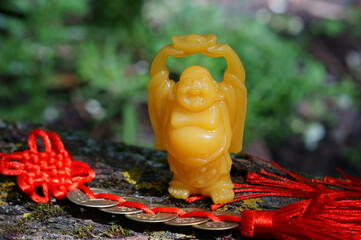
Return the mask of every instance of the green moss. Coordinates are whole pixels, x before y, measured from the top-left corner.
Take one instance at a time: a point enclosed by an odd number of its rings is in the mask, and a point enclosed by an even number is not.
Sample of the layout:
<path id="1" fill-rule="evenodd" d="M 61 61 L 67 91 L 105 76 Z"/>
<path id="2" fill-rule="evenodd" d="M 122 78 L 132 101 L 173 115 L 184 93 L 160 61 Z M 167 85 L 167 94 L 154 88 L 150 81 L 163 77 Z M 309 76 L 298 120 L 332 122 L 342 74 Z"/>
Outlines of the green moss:
<path id="1" fill-rule="evenodd" d="M 7 199 L 12 197 L 14 190 L 15 186 L 15 182 L 6 180 L 5 180 L 1 182 L 0 183 L 0 205 L 2 205 L 5 201 Z"/>
<path id="2" fill-rule="evenodd" d="M 241 206 L 243 207 L 243 209 L 259 210 L 263 210 L 259 207 L 259 204 L 257 204 L 262 202 L 262 199 L 260 198 L 250 198 L 252 199 L 247 199 L 243 200 L 243 202 Z"/>
<path id="3" fill-rule="evenodd" d="M 114 224 L 115 225 L 111 225 L 103 234 L 103 237 L 110 237 L 108 238 L 120 237 L 129 236 L 130 232 L 131 231 L 127 229 L 123 229 L 122 226 Z"/>
<path id="4" fill-rule="evenodd" d="M 250 198 L 252 199 L 247 199 L 240 201 L 239 206 L 235 205 L 232 205 L 228 204 L 216 210 L 219 211 L 228 211 L 241 212 L 244 210 L 263 210 L 259 207 L 259 203 L 263 202 L 261 198 Z"/>
<path id="5" fill-rule="evenodd" d="M 76 238 L 85 239 L 94 238 L 96 237 L 93 233 L 94 230 L 92 225 L 91 224 L 87 224 L 89 225 L 82 226 L 73 230 L 65 232 L 65 234 L 68 234 Z"/>
<path id="6" fill-rule="evenodd" d="M 29 210 L 33 210 L 29 213 L 26 213 L 18 220 L 13 224 L 8 224 L 1 229 L 4 229 L 3 235 L 6 236 L 6 239 L 18 239 L 18 237 L 26 233 L 28 223 L 34 221 L 43 221 L 48 218 L 59 216 L 64 216 L 69 215 L 68 210 L 64 207 L 57 206 L 52 203 L 45 203 L 41 204 L 37 203 L 31 203 L 28 207 Z"/>
<path id="7" fill-rule="evenodd" d="M 146 235 L 149 235 L 149 240 L 161 240 L 178 239 L 195 239 L 195 236 L 191 235 L 182 234 L 176 233 L 172 233 L 168 231 L 159 231 L 155 232 L 150 232 Z"/>
<path id="8" fill-rule="evenodd" d="M 69 215 L 69 210 L 65 207 L 61 207 L 50 202 L 49 203 L 45 203 L 41 204 L 37 203 L 31 203 L 28 207 L 32 212 L 24 216 L 24 219 L 30 221 L 34 220 L 38 220 L 42 221 L 48 218 L 59 216 L 64 216 Z"/>

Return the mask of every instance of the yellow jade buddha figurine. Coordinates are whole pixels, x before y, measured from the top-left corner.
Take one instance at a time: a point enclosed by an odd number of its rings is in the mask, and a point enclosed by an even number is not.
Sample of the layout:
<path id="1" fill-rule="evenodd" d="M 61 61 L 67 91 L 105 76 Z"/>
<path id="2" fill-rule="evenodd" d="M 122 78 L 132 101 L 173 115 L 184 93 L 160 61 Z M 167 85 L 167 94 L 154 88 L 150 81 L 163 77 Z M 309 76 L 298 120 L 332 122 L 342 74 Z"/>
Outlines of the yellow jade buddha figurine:
<path id="1" fill-rule="evenodd" d="M 216 36 L 212 34 L 204 35 L 191 34 L 186 36 L 176 36 L 172 38 L 173 43 L 162 48 L 156 56 L 151 66 L 150 73 L 151 78 L 148 88 L 148 103 L 150 119 L 155 135 L 155 149 L 168 151 L 168 162 L 174 177 L 169 184 L 169 193 L 176 198 L 185 199 L 191 194 L 199 194 L 210 196 L 214 203 L 224 203 L 234 199 L 233 184 L 230 177 L 232 161 L 229 154 L 240 152 L 242 148 L 243 132 L 246 111 L 247 93 L 244 83 L 245 79 L 245 74 L 243 66 L 237 55 L 228 45 L 216 43 Z M 190 66 L 183 71 L 178 82 L 169 79 L 169 71 L 166 66 L 167 57 L 185 57 L 197 53 L 211 57 L 224 57 L 227 65 L 222 82 L 216 82 L 207 69 L 201 66 Z"/>

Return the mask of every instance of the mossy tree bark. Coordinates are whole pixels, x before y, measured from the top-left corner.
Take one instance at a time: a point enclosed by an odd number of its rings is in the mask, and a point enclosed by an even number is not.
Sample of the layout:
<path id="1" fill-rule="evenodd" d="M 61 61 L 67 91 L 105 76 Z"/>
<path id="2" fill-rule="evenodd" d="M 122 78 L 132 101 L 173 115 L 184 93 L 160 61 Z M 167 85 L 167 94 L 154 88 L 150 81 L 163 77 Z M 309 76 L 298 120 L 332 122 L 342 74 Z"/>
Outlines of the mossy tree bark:
<path id="1" fill-rule="evenodd" d="M 156 239 L 160 237 L 164 239 L 243 239 L 238 232 L 233 230 L 216 232 L 197 230 L 190 227 L 173 227 L 162 224 L 153 224 L 133 222 L 120 215 L 111 215 L 92 208 L 84 208 L 72 203 L 68 199 L 60 200 L 52 199 L 50 203 L 40 204 L 32 202 L 28 196 L 20 190 L 16 184 L 16 176 L 8 176 L 0 175 L 0 239 L 97 239 L 126 237 L 126 239 Z M 89 186 L 109 189 L 122 196 L 140 196 L 150 202 L 179 207 L 201 207 L 209 209 L 211 199 L 206 199 L 189 204 L 182 200 L 172 198 L 167 191 L 168 183 L 171 177 L 166 160 L 166 153 L 151 149 L 129 146 L 122 143 L 114 143 L 92 139 L 77 133 L 44 128 L 40 126 L 21 124 L 13 124 L 0 122 L 0 152 L 5 153 L 20 151 L 28 149 L 26 141 L 30 131 L 37 127 L 57 132 L 63 141 L 66 148 L 72 154 L 74 159 L 82 161 L 90 165 L 96 171 L 97 177 L 87 185 Z M 278 170 L 266 162 L 255 159 L 244 159 L 237 155 L 233 160 L 232 177 L 234 182 L 243 183 L 248 170 L 257 171 L 261 169 L 280 174 Z M 296 199 L 276 198 L 262 198 L 230 204 L 225 209 L 229 211 L 239 212 L 244 209 L 274 209 L 290 203 Z"/>

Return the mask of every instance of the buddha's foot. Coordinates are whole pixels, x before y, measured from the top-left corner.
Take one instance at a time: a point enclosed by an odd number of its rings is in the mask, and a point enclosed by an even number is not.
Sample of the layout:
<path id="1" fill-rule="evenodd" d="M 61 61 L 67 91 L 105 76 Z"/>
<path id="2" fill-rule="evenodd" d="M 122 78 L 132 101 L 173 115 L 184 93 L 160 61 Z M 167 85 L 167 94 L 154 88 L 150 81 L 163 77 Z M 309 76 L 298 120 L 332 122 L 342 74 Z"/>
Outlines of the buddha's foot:
<path id="1" fill-rule="evenodd" d="M 174 197 L 180 199 L 184 199 L 188 198 L 191 193 L 192 189 L 184 184 L 178 181 L 173 181 L 170 183 L 170 187 L 168 189 L 169 193 Z"/>
<path id="2" fill-rule="evenodd" d="M 210 196 L 215 204 L 219 204 L 226 203 L 234 199 L 234 193 L 233 189 L 218 189 L 220 190 L 216 190 L 212 192 L 211 192 Z"/>

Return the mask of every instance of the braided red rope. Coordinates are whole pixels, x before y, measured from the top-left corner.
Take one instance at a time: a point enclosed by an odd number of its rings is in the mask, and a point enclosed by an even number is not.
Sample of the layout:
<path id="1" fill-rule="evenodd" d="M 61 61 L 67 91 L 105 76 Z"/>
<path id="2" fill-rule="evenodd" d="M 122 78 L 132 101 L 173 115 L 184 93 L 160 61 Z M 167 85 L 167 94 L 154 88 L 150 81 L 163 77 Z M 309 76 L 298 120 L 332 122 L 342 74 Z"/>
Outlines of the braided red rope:
<path id="1" fill-rule="evenodd" d="M 29 134 L 28 142 L 29 150 L 13 153 L 0 155 L 0 173 L 7 175 L 18 175 L 17 182 L 22 191 L 29 195 L 33 201 L 41 203 L 48 202 L 51 195 L 59 199 L 66 197 L 68 191 L 73 190 L 77 188 L 84 183 L 90 182 L 95 176 L 95 172 L 85 163 L 78 161 L 74 161 L 68 151 L 66 151 L 62 142 L 58 136 L 52 132 L 46 132 L 40 129 L 35 129 Z M 44 147 L 44 152 L 39 152 L 36 141 L 37 137 L 41 137 Z M 43 196 L 40 196 L 36 191 L 41 188 Z"/>
<path id="2" fill-rule="evenodd" d="M 95 176 L 95 172 L 86 164 L 78 161 L 74 161 L 58 136 L 54 133 L 36 129 L 30 133 L 28 140 L 29 150 L 21 152 L 6 154 L 0 153 L 0 173 L 8 175 L 18 175 L 17 181 L 20 188 L 36 202 L 43 203 L 49 201 L 51 195 L 59 199 L 66 197 L 68 191 L 79 188 L 90 198 L 102 198 L 117 201 L 119 206 L 135 207 L 149 214 L 155 214 L 159 212 L 175 213 L 182 217 L 206 217 L 213 221 L 227 221 L 241 223 L 240 230 L 243 236 L 254 238 L 272 238 L 288 240 L 309 239 L 319 239 L 323 240 L 334 239 L 344 240 L 349 239 L 360 239 L 361 233 L 361 179 L 343 173 L 343 180 L 327 177 L 323 180 L 311 180 L 290 172 L 275 164 L 274 165 L 286 173 L 295 180 L 291 180 L 263 171 L 259 174 L 249 173 L 247 178 L 248 184 L 235 184 L 235 192 L 245 194 L 235 198 L 232 202 L 253 197 L 268 196 L 303 197 L 308 199 L 288 205 L 275 211 L 267 211 L 245 210 L 241 213 L 242 217 L 227 215 L 215 215 L 209 212 L 195 211 L 187 213 L 177 207 L 161 207 L 151 208 L 139 203 L 127 201 L 118 196 L 104 193 L 95 194 L 84 184 L 92 180 Z M 44 151 L 39 153 L 36 142 L 37 136 L 42 138 L 44 146 Z M 38 195 L 37 189 L 42 189 L 43 196 Z M 193 199 L 201 199 L 205 196 L 198 196 Z M 341 188 L 337 189 L 328 187 L 328 185 Z M 215 209 L 221 205 L 215 205 Z"/>

